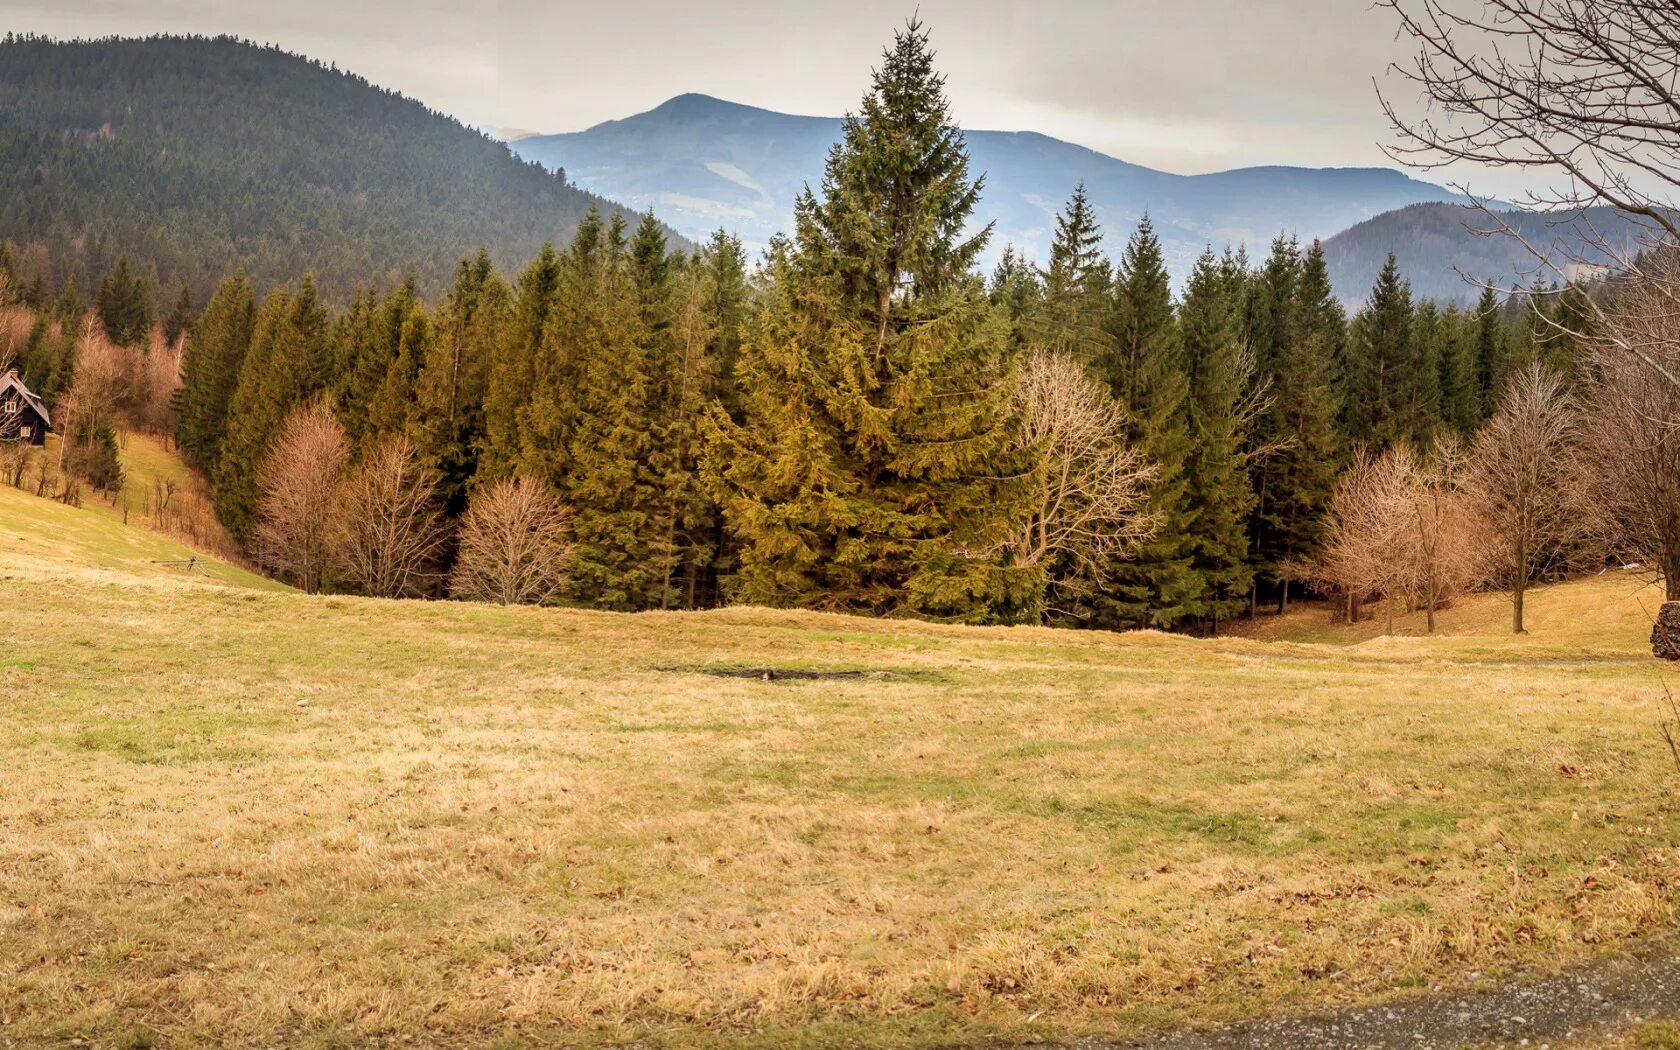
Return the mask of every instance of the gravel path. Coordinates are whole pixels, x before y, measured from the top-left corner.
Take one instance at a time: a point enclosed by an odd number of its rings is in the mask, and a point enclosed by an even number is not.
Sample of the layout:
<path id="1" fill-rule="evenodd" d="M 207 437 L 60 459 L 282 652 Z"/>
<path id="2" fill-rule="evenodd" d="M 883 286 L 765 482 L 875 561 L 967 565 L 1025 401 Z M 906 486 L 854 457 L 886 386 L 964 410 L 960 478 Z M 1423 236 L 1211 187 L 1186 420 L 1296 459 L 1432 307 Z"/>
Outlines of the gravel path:
<path id="1" fill-rule="evenodd" d="M 1416 1050 L 1457 1050 L 1464 1048 L 1528 1047 L 1532 1050 L 1554 1043 L 1622 1032 L 1643 1020 L 1680 1014 L 1680 958 L 1671 944 L 1638 957 L 1599 964 L 1543 980 L 1420 998 L 1391 1005 L 1361 1008 L 1338 1014 L 1248 1022 L 1219 1029 L 1174 1032 L 1121 1043 L 1092 1039 L 1061 1044 L 1059 1050 Z"/>

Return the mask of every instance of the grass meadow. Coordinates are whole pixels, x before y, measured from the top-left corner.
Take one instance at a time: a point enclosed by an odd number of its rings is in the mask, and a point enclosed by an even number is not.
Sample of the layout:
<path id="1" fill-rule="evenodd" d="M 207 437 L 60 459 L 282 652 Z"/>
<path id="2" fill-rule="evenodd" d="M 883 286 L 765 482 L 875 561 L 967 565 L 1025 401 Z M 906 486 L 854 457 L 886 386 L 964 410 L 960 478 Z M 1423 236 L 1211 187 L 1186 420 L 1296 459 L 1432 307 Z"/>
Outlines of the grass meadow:
<path id="1" fill-rule="evenodd" d="M 1554 969 L 1612 952 L 1673 924 L 1680 867 L 1674 825 L 1679 777 L 1658 732 L 1659 698 L 1677 676 L 1646 656 L 1645 632 L 1659 595 L 1626 578 L 1604 577 L 1534 592 L 1529 638 L 1502 635 L 1503 599 L 1483 596 L 1446 615 L 1442 637 L 1381 639 L 1305 610 L 1254 640 L 953 627 L 752 609 L 641 615 L 302 596 L 223 565 L 203 577 L 166 564 L 186 550 L 98 509 L 74 509 L 0 488 L 0 1009 L 0 1044 L 340 1046 L 358 1045 L 935 1046 L 1146 1031 L 1415 995 L 1519 967 Z M 769 680 L 717 675 L 757 667 L 868 672 L 837 680 Z"/>

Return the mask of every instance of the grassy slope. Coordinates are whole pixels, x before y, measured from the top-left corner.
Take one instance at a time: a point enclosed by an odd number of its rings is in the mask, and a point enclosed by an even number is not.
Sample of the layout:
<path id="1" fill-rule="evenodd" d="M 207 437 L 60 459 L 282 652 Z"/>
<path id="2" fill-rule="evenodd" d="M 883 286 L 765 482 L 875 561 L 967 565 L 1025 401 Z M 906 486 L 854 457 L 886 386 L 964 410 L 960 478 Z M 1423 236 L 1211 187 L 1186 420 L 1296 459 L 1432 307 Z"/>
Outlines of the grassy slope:
<path id="1" fill-rule="evenodd" d="M 1537 634 L 1516 644 L 1496 632 L 1349 647 L 944 627 L 752 610 L 634 616 L 301 596 L 216 584 L 150 563 L 161 544 L 103 517 L 0 490 L 0 611 L 12 624 L 0 691 L 0 1036 L 28 1041 L 158 1031 L 168 1044 L 344 1045 L 378 1037 L 449 1043 L 578 1044 L 641 1036 L 651 1044 L 902 1045 L 1203 1022 L 1390 996 L 1519 963 L 1562 966 L 1673 922 L 1677 863 L 1671 769 L 1655 731 L 1660 683 L 1676 676 L 1644 658 L 1638 603 L 1597 583 L 1543 593 L 1602 621 L 1583 641 L 1537 611 Z M 704 668 L 767 664 L 894 671 L 895 677 L 780 683 L 706 677 Z"/>

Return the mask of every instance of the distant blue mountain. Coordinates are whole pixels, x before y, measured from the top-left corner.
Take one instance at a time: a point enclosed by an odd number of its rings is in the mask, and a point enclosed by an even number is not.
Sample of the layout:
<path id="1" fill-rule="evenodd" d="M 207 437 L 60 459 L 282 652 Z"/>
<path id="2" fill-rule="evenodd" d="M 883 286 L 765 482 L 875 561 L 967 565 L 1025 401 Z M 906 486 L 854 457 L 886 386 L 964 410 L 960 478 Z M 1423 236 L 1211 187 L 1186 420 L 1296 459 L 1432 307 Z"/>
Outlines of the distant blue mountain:
<path id="1" fill-rule="evenodd" d="M 966 135 L 974 172 L 987 176 L 978 220 L 997 222 L 990 258 L 1011 242 L 1038 261 L 1047 255 L 1055 215 L 1076 185 L 1083 182 L 1105 228 L 1110 252 L 1117 256 L 1128 234 L 1146 211 L 1151 215 L 1175 275 L 1181 279 L 1206 246 L 1246 245 L 1252 254 L 1261 254 L 1280 231 L 1303 239 L 1326 237 L 1386 211 L 1421 202 L 1464 200 L 1447 190 L 1388 169 L 1261 167 L 1190 176 L 1173 174 L 1122 161 L 1089 149 L 1033 132 L 968 131 Z M 807 184 L 818 184 L 828 149 L 840 136 L 840 119 L 790 115 L 687 93 L 644 113 L 574 133 L 523 137 L 509 144 L 522 157 L 564 170 L 575 185 L 654 213 L 680 232 L 697 239 L 722 226 L 737 233 L 751 246 L 762 246 L 774 233 L 790 229 L 794 197 Z"/>

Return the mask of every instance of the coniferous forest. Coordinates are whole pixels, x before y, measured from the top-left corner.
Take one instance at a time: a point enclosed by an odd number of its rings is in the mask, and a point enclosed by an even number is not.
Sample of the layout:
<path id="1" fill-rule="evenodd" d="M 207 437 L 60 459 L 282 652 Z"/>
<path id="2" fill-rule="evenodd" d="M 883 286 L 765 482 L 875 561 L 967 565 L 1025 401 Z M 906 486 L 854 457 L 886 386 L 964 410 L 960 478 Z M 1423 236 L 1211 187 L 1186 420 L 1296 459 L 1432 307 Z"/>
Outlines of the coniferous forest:
<path id="1" fill-rule="evenodd" d="M 446 283 L 416 261 L 462 231 L 543 230 L 530 208 L 550 217 L 588 202 L 561 180 L 524 168 L 516 179 L 543 184 L 519 209 L 494 195 L 464 209 L 413 160 L 389 156 L 457 225 L 440 232 L 393 205 L 373 227 L 347 229 L 326 188 L 357 181 L 327 156 L 266 173 L 313 200 L 272 218 L 273 228 L 322 231 L 252 255 L 231 245 L 266 242 L 240 192 L 64 219 L 45 192 L 9 199 L 3 227 L 53 244 L 69 230 L 157 220 L 138 235 L 147 263 L 118 257 L 89 278 L 97 247 L 54 267 L 52 285 L 20 254 L 3 257 L 5 285 L 37 308 L 20 364 L 30 385 L 51 399 L 74 379 L 78 319 L 91 305 L 112 342 L 134 344 L 155 326 L 184 344 L 171 428 L 183 457 L 213 483 L 216 515 L 259 564 L 301 586 L 442 597 L 471 537 L 457 527 L 482 494 L 547 491 L 566 532 L 565 570 L 534 599 L 618 610 L 703 607 L 738 602 L 974 621 L 1216 631 L 1221 622 L 1308 592 L 1302 569 L 1319 551 L 1338 476 L 1363 452 L 1472 436 L 1495 409 L 1504 378 L 1534 362 L 1570 375 L 1578 349 L 1551 335 L 1542 315 L 1486 294 L 1473 310 L 1416 299 L 1392 258 L 1352 317 L 1334 297 L 1322 247 L 1279 237 L 1262 259 L 1210 247 L 1176 294 L 1147 217 L 1113 260 L 1082 189 L 1073 186 L 1042 266 L 1009 251 L 989 275 L 976 264 L 991 233 L 968 222 L 985 187 L 953 125 L 925 31 L 915 23 L 896 37 L 823 175 L 797 202 L 795 226 L 755 261 L 725 232 L 698 247 L 674 243 L 657 221 L 589 205 L 567 242 L 532 247 L 517 270 L 499 265 L 516 237 L 462 257 Z M 280 528 L 277 496 L 308 491 L 358 491 L 363 521 L 389 515 L 415 543 L 402 569 L 313 557 L 332 542 L 305 521 Z M 96 125 L 52 148 L 64 168 L 42 179 L 75 179 L 77 150 L 130 148 L 132 184 L 111 183 L 111 203 L 152 181 L 169 135 L 210 130 Z M 275 143 L 255 117 L 226 147 L 251 154 Z M 8 125 L 14 158 L 43 148 L 18 138 L 58 133 Z M 198 306 L 199 265 L 229 270 Z M 3 47 L 19 63 L 54 45 L 12 40 Z M 382 119 L 431 117 L 393 96 Z M 1567 288 L 1540 309 L 1572 311 L 1581 293 Z M 52 119 L 73 115 L 78 94 L 68 83 Z M 145 60 L 168 61 L 170 41 L 155 41 Z M 501 148 L 480 141 L 460 163 Z M 90 76 L 103 52 L 87 44 Z"/>
<path id="2" fill-rule="evenodd" d="M 614 206 L 511 154 L 506 146 L 414 101 L 307 58 L 229 38 L 57 41 L 8 35 L 0 44 L 0 182 L 13 189 L 0 197 L 0 228 L 30 275 L 54 287 L 73 281 L 85 291 L 123 256 L 171 300 L 182 288 L 201 305 L 219 280 L 239 268 L 265 288 L 312 273 L 323 297 L 340 304 L 366 282 L 395 283 L 409 273 L 428 297 L 447 287 L 459 255 L 484 244 L 499 265 L 512 266 L 536 253 L 546 240 L 568 237 L 588 209 Z"/>

